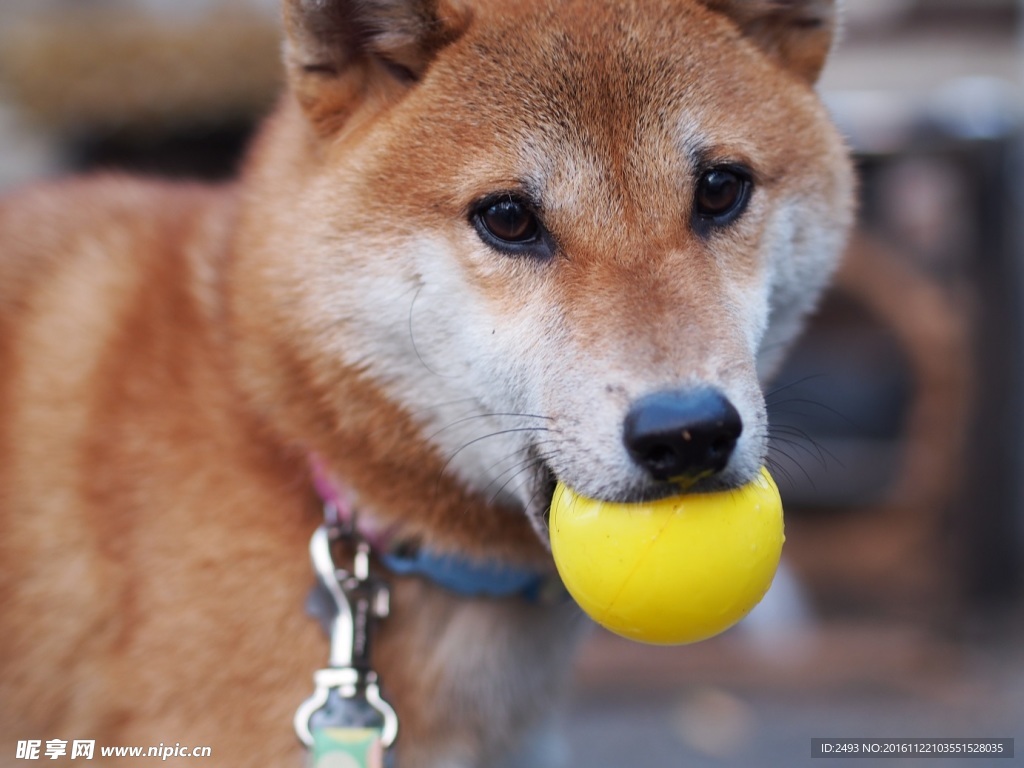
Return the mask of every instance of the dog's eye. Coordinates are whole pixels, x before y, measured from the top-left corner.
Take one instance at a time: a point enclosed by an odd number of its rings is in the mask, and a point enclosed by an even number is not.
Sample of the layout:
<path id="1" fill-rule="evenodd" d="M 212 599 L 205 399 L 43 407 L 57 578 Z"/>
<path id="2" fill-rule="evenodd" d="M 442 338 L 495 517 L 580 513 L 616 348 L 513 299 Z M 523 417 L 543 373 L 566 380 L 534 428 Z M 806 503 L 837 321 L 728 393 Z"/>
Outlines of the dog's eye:
<path id="1" fill-rule="evenodd" d="M 478 213 L 478 220 L 489 235 L 499 241 L 510 244 L 523 244 L 536 240 L 540 232 L 540 226 L 536 215 L 522 203 L 512 198 L 503 198 L 486 206 Z"/>
<path id="2" fill-rule="evenodd" d="M 731 223 L 742 213 L 748 198 L 751 185 L 750 176 L 742 170 L 728 166 L 713 167 L 703 172 L 698 181 L 695 194 L 694 212 L 700 223 L 720 226 Z"/>
<path id="3" fill-rule="evenodd" d="M 541 222 L 532 205 L 510 193 L 504 193 L 486 199 L 476 206 L 470 218 L 479 236 L 486 244 L 499 251 L 512 255 L 527 255 L 545 259 L 554 253 L 553 240 Z"/>

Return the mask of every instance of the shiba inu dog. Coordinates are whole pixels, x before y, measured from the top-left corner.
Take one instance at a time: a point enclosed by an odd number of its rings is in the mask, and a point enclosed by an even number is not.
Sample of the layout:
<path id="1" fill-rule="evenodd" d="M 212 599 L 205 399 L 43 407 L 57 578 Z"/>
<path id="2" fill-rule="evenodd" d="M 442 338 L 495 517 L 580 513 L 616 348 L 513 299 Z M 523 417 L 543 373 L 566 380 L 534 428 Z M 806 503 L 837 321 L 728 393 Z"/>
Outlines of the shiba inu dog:
<path id="1" fill-rule="evenodd" d="M 742 484 L 757 472 L 767 449 L 762 386 L 831 276 L 850 224 L 854 183 L 847 153 L 813 89 L 834 37 L 836 10 L 830 0 L 284 0 L 288 89 L 256 140 L 239 183 L 213 188 L 108 177 L 37 185 L 0 203 L 0 764 L 13 764 L 16 741 L 88 739 L 106 745 L 173 743 L 210 746 L 216 765 L 296 766 L 302 759 L 290 722 L 326 652 L 323 634 L 302 612 L 311 581 L 306 545 L 321 516 L 311 463 L 329 488 L 342 489 L 385 545 L 543 576 L 551 572 L 545 517 L 556 477 L 590 497 L 624 500 Z M 460 594 L 421 575 L 392 573 L 373 560 L 391 586 L 391 610 L 375 641 L 374 664 L 402 725 L 393 751 L 401 768 L 492 766 L 539 720 L 563 683 L 580 633 L 576 610 L 564 601 Z"/>

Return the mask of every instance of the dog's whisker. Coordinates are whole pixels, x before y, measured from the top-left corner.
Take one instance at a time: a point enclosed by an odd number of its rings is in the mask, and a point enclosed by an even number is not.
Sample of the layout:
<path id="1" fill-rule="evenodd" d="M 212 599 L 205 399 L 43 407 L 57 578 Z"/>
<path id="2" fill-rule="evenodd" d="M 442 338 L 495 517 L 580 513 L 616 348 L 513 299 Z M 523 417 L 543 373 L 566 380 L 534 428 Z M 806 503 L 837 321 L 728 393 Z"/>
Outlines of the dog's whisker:
<path id="1" fill-rule="evenodd" d="M 488 433 L 470 440 L 462 445 L 451 454 L 444 463 L 438 472 L 437 482 L 435 490 L 435 503 L 437 498 L 437 494 L 452 462 L 456 459 L 458 455 L 472 446 L 488 439 L 517 433 L 536 432 L 550 432 L 550 428 L 537 426 L 539 427 L 523 427 L 506 429 Z"/>
<path id="2" fill-rule="evenodd" d="M 469 397 L 459 398 L 452 400 L 444 401 L 427 406 L 422 406 L 417 409 L 417 414 L 424 413 L 428 413 L 464 403 L 478 403 L 479 399 L 475 397 L 471 396 Z"/>
<path id="3" fill-rule="evenodd" d="M 523 452 L 518 450 L 496 461 L 487 467 L 484 472 L 485 476 L 490 476 L 497 468 L 507 464 L 513 462 L 511 466 L 507 467 L 491 480 L 483 490 L 485 492 L 503 477 L 510 472 L 514 472 L 523 466 L 534 463 L 539 459 L 535 455 L 522 456 Z M 532 448 L 553 443 L 553 440 L 542 440 L 534 443 Z"/>
<path id="4" fill-rule="evenodd" d="M 793 444 L 800 445 L 806 443 L 813 447 L 819 458 L 823 467 L 827 466 L 826 458 L 840 467 L 844 467 L 844 462 L 823 444 L 801 428 L 791 425 L 781 424 L 770 424 L 767 432 L 769 440 L 788 438 Z"/>
<path id="5" fill-rule="evenodd" d="M 431 441 L 443 433 L 453 428 L 465 423 L 481 419 L 494 418 L 517 418 L 553 421 L 552 417 L 534 414 L 515 412 L 484 412 L 470 415 L 457 419 L 440 428 L 428 436 L 427 441 Z"/>
<path id="6" fill-rule="evenodd" d="M 806 417 L 810 415 L 810 410 L 785 409 L 780 406 L 797 405 L 812 406 L 816 409 L 823 411 L 835 417 L 848 426 L 856 427 L 856 423 L 846 415 L 831 406 L 814 399 L 802 397 L 794 397 L 766 404 L 770 415 L 782 414 Z"/>
<path id="7" fill-rule="evenodd" d="M 503 477 L 511 472 L 512 476 L 507 479 L 497 491 L 489 496 L 489 503 L 494 504 L 500 497 L 505 488 L 523 473 L 544 465 L 553 454 L 549 453 L 538 453 L 538 454 L 524 458 L 504 470 L 483 489 L 484 493 Z M 543 489 L 538 487 L 530 495 L 526 501 L 525 507 L 532 506 Z M 513 458 L 513 455 L 509 455 L 502 461 L 491 465 L 490 470 Z M 544 445 L 554 443 L 553 439 L 535 443 L 534 448 Z M 468 513 L 469 509 L 464 511 Z"/>
<path id="8" fill-rule="evenodd" d="M 773 397 L 788 390 L 793 389 L 809 382 L 824 378 L 828 375 L 824 373 L 819 373 L 815 374 L 810 374 L 790 382 L 779 385 L 772 389 L 765 392 L 764 397 L 766 402 L 770 403 Z"/>
<path id="9" fill-rule="evenodd" d="M 453 460 L 461 453 L 471 447 L 485 440 L 491 439 L 512 434 L 532 432 L 551 432 L 548 427 L 521 427 L 505 429 L 487 433 L 468 441 L 452 453 L 447 460 L 442 468 L 442 473 L 444 473 Z"/>
<path id="10" fill-rule="evenodd" d="M 824 454 L 817 454 L 806 446 L 801 444 L 800 440 L 784 435 L 777 435 L 778 425 L 769 425 L 759 431 L 756 437 L 768 440 L 767 452 L 764 458 L 765 465 L 773 475 L 777 474 L 782 477 L 790 484 L 795 484 L 795 479 L 792 473 L 783 465 L 782 458 L 790 466 L 798 470 L 807 480 L 813 488 L 815 483 L 811 475 L 796 455 L 780 446 L 791 447 L 810 457 L 820 464 L 824 470 L 828 467 L 824 459 Z M 814 444 L 813 440 L 807 439 L 810 443 Z"/>
<path id="11" fill-rule="evenodd" d="M 812 459 L 823 469 L 827 469 L 827 462 L 823 453 L 814 451 L 808 446 L 797 440 L 780 437 L 772 437 L 774 443 L 793 448 L 803 454 Z"/>
<path id="12" fill-rule="evenodd" d="M 785 445 L 790 445 L 815 461 L 823 467 L 826 465 L 824 452 L 817 450 L 817 445 L 812 442 L 809 444 L 804 440 L 782 434 L 777 434 L 773 433 L 769 439 L 774 443 Z"/>
<path id="13" fill-rule="evenodd" d="M 457 379 L 459 375 L 451 374 L 443 374 L 433 369 L 426 361 L 420 352 L 415 338 L 414 327 L 414 312 L 416 301 L 425 285 L 424 283 L 420 283 L 416 288 L 410 304 L 408 318 L 408 333 L 413 350 L 420 364 L 431 374 L 439 378 L 446 379 Z"/>
<path id="14" fill-rule="evenodd" d="M 792 473 L 788 471 L 782 460 L 784 458 L 788 464 L 798 467 L 801 463 L 784 451 L 779 449 L 776 445 L 770 444 L 764 459 L 765 466 L 774 474 L 777 472 L 787 480 L 791 485 L 794 481 Z"/>
<path id="15" fill-rule="evenodd" d="M 815 487 L 815 483 L 811 475 L 806 469 L 801 462 L 797 460 L 794 456 L 776 445 L 773 445 L 770 450 L 773 453 L 784 458 L 801 473 L 812 487 Z M 788 479 L 792 482 L 793 479 L 791 475 L 788 475 Z"/>
<path id="16" fill-rule="evenodd" d="M 546 461 L 546 457 L 532 457 L 529 459 L 525 460 L 518 465 L 508 469 L 503 472 L 488 485 L 488 488 L 496 482 L 503 476 L 511 471 L 513 473 L 490 498 L 492 503 L 501 497 L 507 487 L 524 473 L 544 465 Z"/>
<path id="17" fill-rule="evenodd" d="M 534 506 L 536 505 L 539 494 L 544 493 L 546 489 L 542 487 L 537 487 L 531 495 L 529 499 L 529 505 Z M 541 461 L 546 462 L 552 457 L 549 455 L 545 455 L 538 458 Z"/>
<path id="18" fill-rule="evenodd" d="M 801 430 L 795 428 L 775 427 L 770 429 L 768 435 L 770 441 L 792 446 L 798 448 L 808 455 L 816 459 L 823 468 L 827 466 L 829 457 L 839 463 L 834 455 L 825 447 Z"/>
<path id="19" fill-rule="evenodd" d="M 765 458 L 765 463 L 772 475 L 777 477 L 781 477 L 790 485 L 794 485 L 794 479 L 792 475 L 782 463 L 769 453 Z"/>

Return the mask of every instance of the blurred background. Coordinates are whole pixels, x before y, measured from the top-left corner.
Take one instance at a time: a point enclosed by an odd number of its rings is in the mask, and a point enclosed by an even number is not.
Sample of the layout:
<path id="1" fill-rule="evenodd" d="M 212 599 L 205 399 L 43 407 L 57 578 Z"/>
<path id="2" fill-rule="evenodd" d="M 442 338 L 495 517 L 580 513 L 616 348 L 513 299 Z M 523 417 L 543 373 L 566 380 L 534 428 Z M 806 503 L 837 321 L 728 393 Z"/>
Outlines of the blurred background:
<path id="1" fill-rule="evenodd" d="M 577 685 L 558 729 L 564 738 L 542 741 L 537 749 L 563 753 L 567 765 L 601 768 L 688 766 L 825 766 L 834 760 L 810 758 L 812 737 L 1018 737 L 1017 750 L 1024 750 L 1024 198 L 1024 3 L 1013 0 L 848 0 L 844 37 L 821 83 L 823 94 L 854 150 L 861 174 L 861 223 L 842 272 L 805 339 L 768 394 L 774 443 L 772 461 L 787 507 L 786 563 L 767 599 L 744 623 L 721 637 L 692 647 L 655 650 L 595 631 L 576 669 Z M 0 193 L 31 179 L 111 167 L 177 177 L 224 178 L 232 174 L 254 125 L 271 106 L 280 86 L 277 0 L 1 0 L 0 5 Z M 1008 765 L 1015 760 L 949 758 L 941 765 Z"/>

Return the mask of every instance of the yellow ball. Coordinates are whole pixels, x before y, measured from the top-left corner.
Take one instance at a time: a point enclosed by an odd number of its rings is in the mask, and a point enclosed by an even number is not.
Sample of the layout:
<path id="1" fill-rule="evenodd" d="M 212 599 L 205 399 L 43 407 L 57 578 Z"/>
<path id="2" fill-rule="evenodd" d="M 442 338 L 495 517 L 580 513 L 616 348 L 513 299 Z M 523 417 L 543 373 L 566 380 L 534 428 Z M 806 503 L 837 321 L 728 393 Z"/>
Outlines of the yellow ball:
<path id="1" fill-rule="evenodd" d="M 569 593 L 590 617 L 612 632 L 634 640 L 663 645 L 689 643 L 709 638 L 736 624 L 765 596 L 777 569 L 784 540 L 782 506 L 777 486 L 765 468 L 747 485 L 734 491 L 676 496 L 647 503 L 629 504 L 602 502 L 582 497 L 559 483 L 551 503 L 550 536 L 555 564 Z"/>

